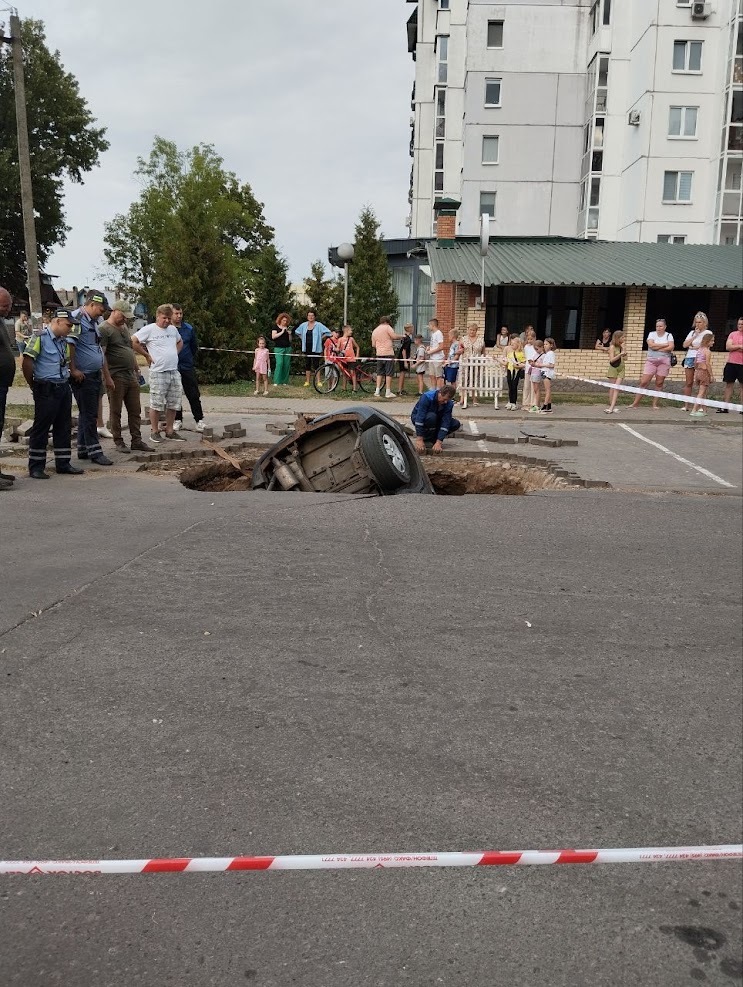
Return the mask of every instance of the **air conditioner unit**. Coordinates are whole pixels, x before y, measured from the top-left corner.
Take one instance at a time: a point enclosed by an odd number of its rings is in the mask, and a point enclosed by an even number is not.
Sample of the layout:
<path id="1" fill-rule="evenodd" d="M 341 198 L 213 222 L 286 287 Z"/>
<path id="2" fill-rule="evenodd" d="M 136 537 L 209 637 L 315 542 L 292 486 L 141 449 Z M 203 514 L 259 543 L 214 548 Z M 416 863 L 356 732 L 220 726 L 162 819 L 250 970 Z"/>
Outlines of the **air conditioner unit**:
<path id="1" fill-rule="evenodd" d="M 630 110 L 628 117 L 628 124 L 632 126 L 639 126 L 641 119 L 641 112 L 638 110 Z"/>
<path id="2" fill-rule="evenodd" d="M 705 19 L 710 16 L 712 9 L 711 3 L 707 2 L 703 2 L 703 0 L 693 0 L 691 7 L 691 15 L 692 19 Z"/>

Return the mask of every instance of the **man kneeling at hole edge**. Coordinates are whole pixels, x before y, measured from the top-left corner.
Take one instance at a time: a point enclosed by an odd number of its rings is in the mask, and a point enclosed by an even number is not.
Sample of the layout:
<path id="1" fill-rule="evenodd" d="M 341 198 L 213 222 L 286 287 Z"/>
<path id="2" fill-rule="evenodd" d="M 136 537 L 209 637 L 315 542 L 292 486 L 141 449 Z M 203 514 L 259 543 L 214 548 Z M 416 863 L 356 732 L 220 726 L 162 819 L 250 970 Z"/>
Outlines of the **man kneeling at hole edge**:
<path id="1" fill-rule="evenodd" d="M 423 393 L 416 404 L 410 417 L 416 432 L 415 446 L 418 452 L 425 452 L 425 442 L 433 442 L 432 452 L 437 453 L 443 452 L 443 441 L 461 427 L 461 422 L 452 417 L 456 387 L 449 385 L 445 385 L 437 389 L 432 389 Z"/>

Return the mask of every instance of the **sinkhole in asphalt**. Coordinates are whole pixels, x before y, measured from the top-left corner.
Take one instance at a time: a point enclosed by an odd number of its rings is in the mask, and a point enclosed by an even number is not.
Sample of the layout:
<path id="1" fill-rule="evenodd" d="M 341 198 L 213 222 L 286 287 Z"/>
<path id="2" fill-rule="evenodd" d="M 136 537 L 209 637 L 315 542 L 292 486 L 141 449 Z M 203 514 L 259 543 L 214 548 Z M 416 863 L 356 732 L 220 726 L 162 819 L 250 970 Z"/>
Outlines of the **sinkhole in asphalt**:
<path id="1" fill-rule="evenodd" d="M 563 488 L 569 485 L 545 468 L 498 460 L 464 459 L 443 456 L 425 458 L 424 464 L 436 493 L 445 496 L 484 495 L 517 496 L 538 490 Z M 180 482 L 190 490 L 213 493 L 251 491 L 251 479 L 225 461 L 209 461 L 189 466 L 180 473 Z M 240 457 L 238 462 L 249 475 L 256 459 Z"/>

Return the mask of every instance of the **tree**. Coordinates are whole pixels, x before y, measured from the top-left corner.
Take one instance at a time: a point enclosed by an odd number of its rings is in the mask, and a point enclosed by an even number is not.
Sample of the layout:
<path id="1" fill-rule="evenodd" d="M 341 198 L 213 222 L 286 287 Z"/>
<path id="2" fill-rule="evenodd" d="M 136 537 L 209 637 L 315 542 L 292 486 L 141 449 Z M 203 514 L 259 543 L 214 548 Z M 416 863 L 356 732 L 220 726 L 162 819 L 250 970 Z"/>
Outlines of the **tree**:
<path id="1" fill-rule="evenodd" d="M 94 127 L 95 121 L 73 75 L 65 71 L 58 51 L 51 52 L 47 47 L 43 21 L 27 19 L 20 24 L 24 57 L 29 139 L 39 261 L 43 267 L 53 247 L 64 244 L 68 230 L 63 207 L 63 184 L 65 180 L 82 184 L 84 175 L 96 166 L 100 156 L 109 146 L 104 137 L 105 129 Z M 11 46 L 0 44 L 0 267 L 5 285 L 16 294 L 25 293 L 26 276 L 17 146 Z"/>
<path id="2" fill-rule="evenodd" d="M 251 308 L 251 321 L 254 342 L 258 335 L 265 335 L 269 346 L 271 342 L 270 332 L 279 313 L 286 312 L 291 315 L 295 304 L 295 299 L 288 280 L 288 263 L 273 244 L 269 244 L 259 256 L 256 272 L 256 283 Z"/>
<path id="3" fill-rule="evenodd" d="M 355 229 L 354 259 L 350 266 L 349 285 L 349 321 L 355 331 L 354 335 L 363 351 L 369 349 L 371 333 L 381 316 L 388 316 L 394 321 L 397 312 L 398 300 L 392 284 L 392 279 L 385 252 L 382 247 L 378 221 L 371 207 L 365 206 L 362 211 Z"/>
<path id="4" fill-rule="evenodd" d="M 262 292 L 269 260 L 264 253 L 273 246 L 273 231 L 264 221 L 262 204 L 256 200 L 249 184 L 240 184 L 236 175 L 223 169 L 223 160 L 210 145 L 201 145 L 182 153 L 173 143 L 157 137 L 148 160 L 139 159 L 135 173 L 144 183 L 142 193 L 126 214 L 118 215 L 106 225 L 104 254 L 108 263 L 120 276 L 119 288 L 142 300 L 151 314 L 163 301 L 177 301 L 184 306 L 187 318 L 197 326 L 202 346 L 246 350 L 254 340 L 253 311 L 257 294 Z M 227 353 L 205 355 L 201 362 L 205 378 L 224 381 L 247 375 L 248 359 Z"/>
<path id="5" fill-rule="evenodd" d="M 343 320 L 343 301 L 344 293 L 342 277 L 338 276 L 325 277 L 325 267 L 322 261 L 318 260 L 312 263 L 310 276 L 304 280 L 306 293 L 309 297 L 318 319 L 330 328 L 340 328 Z"/>

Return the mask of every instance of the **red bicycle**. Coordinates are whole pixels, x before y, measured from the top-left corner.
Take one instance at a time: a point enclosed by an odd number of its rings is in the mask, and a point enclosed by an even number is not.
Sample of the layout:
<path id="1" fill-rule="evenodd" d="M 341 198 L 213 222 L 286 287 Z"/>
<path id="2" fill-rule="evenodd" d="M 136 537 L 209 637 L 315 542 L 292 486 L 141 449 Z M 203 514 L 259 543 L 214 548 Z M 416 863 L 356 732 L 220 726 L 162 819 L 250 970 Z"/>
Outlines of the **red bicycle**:
<path id="1" fill-rule="evenodd" d="M 354 373 L 356 380 L 356 385 L 365 393 L 372 393 L 376 390 L 377 372 L 377 364 L 373 361 L 368 363 L 356 362 L 354 372 L 349 370 L 345 360 L 332 357 L 315 371 L 312 384 L 317 392 L 323 394 L 335 391 L 342 377 L 354 384 Z"/>

